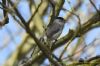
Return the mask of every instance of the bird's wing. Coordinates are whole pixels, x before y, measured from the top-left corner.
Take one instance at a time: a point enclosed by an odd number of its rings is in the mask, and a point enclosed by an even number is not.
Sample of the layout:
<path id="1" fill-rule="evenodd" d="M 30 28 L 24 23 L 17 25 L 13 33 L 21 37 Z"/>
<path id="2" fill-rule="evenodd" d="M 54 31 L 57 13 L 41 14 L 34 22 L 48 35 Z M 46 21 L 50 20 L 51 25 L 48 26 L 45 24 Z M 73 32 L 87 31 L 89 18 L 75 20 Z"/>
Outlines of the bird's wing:
<path id="1" fill-rule="evenodd" d="M 59 27 L 61 26 L 59 24 L 53 23 L 50 27 L 49 25 L 49 29 L 48 27 L 46 32 L 47 36 L 51 36 L 56 33 L 61 29 Z"/>

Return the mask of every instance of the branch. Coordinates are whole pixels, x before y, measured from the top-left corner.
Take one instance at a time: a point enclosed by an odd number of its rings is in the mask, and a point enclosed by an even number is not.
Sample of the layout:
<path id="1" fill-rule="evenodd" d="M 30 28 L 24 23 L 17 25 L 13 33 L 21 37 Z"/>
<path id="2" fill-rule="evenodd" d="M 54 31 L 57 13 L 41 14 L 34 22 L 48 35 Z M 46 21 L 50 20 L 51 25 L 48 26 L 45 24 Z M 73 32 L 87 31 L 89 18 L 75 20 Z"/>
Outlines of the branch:
<path id="1" fill-rule="evenodd" d="M 41 2 L 38 6 L 35 11 L 32 15 L 30 19 L 28 20 L 27 24 L 29 25 L 31 21 L 34 17 L 38 11 L 39 7 L 41 6 L 43 1 L 41 1 Z"/>
<path id="2" fill-rule="evenodd" d="M 3 13 L 4 19 L 0 22 L 0 26 L 4 26 L 4 25 L 9 23 L 8 12 L 4 9 L 5 7 L 3 6 L 7 6 L 7 1 L 6 0 L 2 0 L 2 4 L 0 1 L 0 5 L 1 4 L 3 8 L 1 9 L 3 9 Z"/>
<path id="3" fill-rule="evenodd" d="M 79 37 L 83 35 L 91 29 L 90 27 L 93 26 L 93 24 L 99 23 L 100 19 L 100 17 L 98 13 L 96 14 L 92 17 L 86 22 L 82 25 L 81 26 L 81 31 L 77 32 L 79 33 L 73 38 L 78 37 Z M 63 45 L 67 42 L 69 41 L 67 40 L 71 40 L 70 39 L 73 35 L 74 34 L 70 32 L 69 31 L 68 36 L 63 37 L 57 41 L 53 47 L 53 49 L 57 48 Z M 94 27 L 92 27 L 92 28 L 93 28 Z M 70 36 L 70 34 L 71 34 L 71 35 Z M 64 39 L 65 38 L 67 39 Z"/>
<path id="4" fill-rule="evenodd" d="M 93 6 L 99 15 L 100 15 L 100 12 L 92 1 L 93 0 L 89 0 L 90 2 Z"/>

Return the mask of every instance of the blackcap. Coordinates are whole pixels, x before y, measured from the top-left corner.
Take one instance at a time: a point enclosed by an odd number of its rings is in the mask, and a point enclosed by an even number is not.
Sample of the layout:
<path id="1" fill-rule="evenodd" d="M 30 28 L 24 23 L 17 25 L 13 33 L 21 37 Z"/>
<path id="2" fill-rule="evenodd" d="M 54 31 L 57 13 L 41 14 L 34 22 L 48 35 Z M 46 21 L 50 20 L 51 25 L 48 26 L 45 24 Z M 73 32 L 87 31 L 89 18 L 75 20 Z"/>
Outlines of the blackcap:
<path id="1" fill-rule="evenodd" d="M 65 22 L 64 18 L 60 17 L 56 17 L 51 25 L 47 27 L 46 32 L 47 39 L 48 39 L 52 41 L 53 40 L 57 40 L 57 38 L 61 35 Z"/>

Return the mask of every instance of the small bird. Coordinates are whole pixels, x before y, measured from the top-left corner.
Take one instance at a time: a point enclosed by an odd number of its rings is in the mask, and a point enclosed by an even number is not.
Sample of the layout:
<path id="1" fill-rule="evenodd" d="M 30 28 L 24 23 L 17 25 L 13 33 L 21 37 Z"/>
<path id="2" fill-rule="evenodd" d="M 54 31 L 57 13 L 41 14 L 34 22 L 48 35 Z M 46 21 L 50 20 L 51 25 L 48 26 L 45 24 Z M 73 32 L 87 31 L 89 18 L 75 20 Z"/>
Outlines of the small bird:
<path id="1" fill-rule="evenodd" d="M 60 17 L 56 17 L 51 25 L 47 27 L 46 32 L 47 39 L 51 40 L 49 41 L 57 40 L 57 38 L 61 35 L 63 28 L 65 24 L 65 22 L 64 18 Z"/>

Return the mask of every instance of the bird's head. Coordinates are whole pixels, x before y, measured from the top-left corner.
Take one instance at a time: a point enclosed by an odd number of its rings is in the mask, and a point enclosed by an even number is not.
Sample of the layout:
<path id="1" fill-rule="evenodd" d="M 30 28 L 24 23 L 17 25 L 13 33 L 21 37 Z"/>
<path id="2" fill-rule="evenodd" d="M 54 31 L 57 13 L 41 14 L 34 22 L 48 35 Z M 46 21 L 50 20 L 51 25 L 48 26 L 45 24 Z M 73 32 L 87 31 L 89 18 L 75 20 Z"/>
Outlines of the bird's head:
<path id="1" fill-rule="evenodd" d="M 61 17 L 56 17 L 54 21 L 55 22 L 63 24 L 65 23 L 65 19 Z"/>

